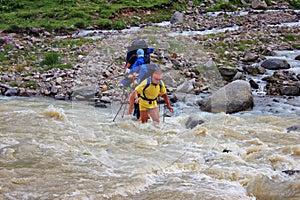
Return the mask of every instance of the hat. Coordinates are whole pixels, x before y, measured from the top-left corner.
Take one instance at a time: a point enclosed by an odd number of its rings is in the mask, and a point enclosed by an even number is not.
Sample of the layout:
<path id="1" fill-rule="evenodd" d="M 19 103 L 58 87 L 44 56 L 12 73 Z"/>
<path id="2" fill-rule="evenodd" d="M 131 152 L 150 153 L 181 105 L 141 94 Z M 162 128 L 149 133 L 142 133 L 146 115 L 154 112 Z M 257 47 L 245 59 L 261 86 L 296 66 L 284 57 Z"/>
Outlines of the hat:
<path id="1" fill-rule="evenodd" d="M 138 57 L 143 56 L 144 56 L 144 52 L 143 49 L 138 49 L 137 52 Z"/>

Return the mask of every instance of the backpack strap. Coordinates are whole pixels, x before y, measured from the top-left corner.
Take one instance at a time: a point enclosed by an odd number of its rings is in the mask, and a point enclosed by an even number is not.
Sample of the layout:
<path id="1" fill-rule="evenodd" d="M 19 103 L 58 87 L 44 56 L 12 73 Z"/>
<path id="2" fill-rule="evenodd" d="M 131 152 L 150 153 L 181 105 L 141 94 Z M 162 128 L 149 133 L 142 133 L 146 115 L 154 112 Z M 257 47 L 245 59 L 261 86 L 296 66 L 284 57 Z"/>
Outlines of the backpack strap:
<path id="1" fill-rule="evenodd" d="M 142 98 L 144 100 L 149 101 L 149 104 L 152 104 L 153 101 L 157 100 L 157 96 L 155 99 L 151 99 L 147 98 L 145 94 L 145 90 L 150 86 L 151 82 L 151 77 L 149 77 L 145 80 L 147 80 L 146 86 L 144 87 L 143 92 L 143 96 L 139 95 L 138 96 Z M 162 81 L 160 81 L 159 83 L 160 89 L 162 86 Z"/>

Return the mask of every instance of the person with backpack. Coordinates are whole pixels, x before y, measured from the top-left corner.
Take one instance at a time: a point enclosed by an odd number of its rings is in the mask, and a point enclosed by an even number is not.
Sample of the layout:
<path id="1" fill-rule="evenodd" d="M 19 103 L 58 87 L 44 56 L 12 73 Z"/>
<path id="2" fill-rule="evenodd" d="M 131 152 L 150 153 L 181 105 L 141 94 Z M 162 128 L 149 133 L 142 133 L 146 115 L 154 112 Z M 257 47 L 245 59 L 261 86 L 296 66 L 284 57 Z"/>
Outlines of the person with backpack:
<path id="1" fill-rule="evenodd" d="M 133 75 L 128 75 L 130 76 L 134 76 L 134 81 L 133 79 L 134 85 L 139 84 L 144 80 L 149 77 L 151 77 L 155 70 L 160 70 L 160 67 L 156 64 L 144 64 L 137 66 L 134 70 Z M 132 93 L 129 96 L 129 105 L 128 114 L 132 114 L 132 111 L 134 111 L 133 115 L 138 119 L 139 119 L 139 105 L 135 103 L 134 104 L 134 99 Z"/>
<path id="2" fill-rule="evenodd" d="M 138 49 L 137 52 L 138 57 L 134 64 L 130 67 L 132 68 L 126 70 L 125 78 L 122 80 L 122 84 L 126 87 L 134 88 L 137 83 L 139 83 L 138 80 L 140 66 L 144 64 L 144 50 L 142 49 Z M 132 98 L 132 93 L 130 93 L 129 96 L 129 105 L 128 114 L 131 114 L 135 107 L 134 102 L 134 101 Z"/>
<path id="3" fill-rule="evenodd" d="M 154 52 L 154 49 L 152 48 L 148 48 L 148 45 L 145 40 L 134 40 L 131 45 L 132 46 L 127 47 L 126 63 L 124 69 L 124 73 L 126 73 L 126 70 L 131 68 L 134 63 L 135 63 L 138 58 L 137 50 L 140 49 L 142 49 L 144 52 L 144 63 L 150 63 L 150 54 Z"/>
<path id="4" fill-rule="evenodd" d="M 139 119 L 142 123 L 146 123 L 150 118 L 150 116 L 153 121 L 160 123 L 159 116 L 159 110 L 157 100 L 158 96 L 162 96 L 164 99 L 168 109 L 172 112 L 174 112 L 169 100 L 164 82 L 162 81 L 162 77 L 163 75 L 161 70 L 157 70 L 155 71 L 154 71 L 152 76 L 144 80 L 136 87 L 134 92 L 133 95 L 135 103 L 140 105 L 139 106 L 140 117 Z"/>
<path id="5" fill-rule="evenodd" d="M 127 70 L 126 68 L 125 77 L 122 81 L 123 86 L 126 87 L 131 87 L 131 88 L 136 84 L 137 76 L 138 78 L 139 69 L 140 69 L 139 67 L 144 64 L 144 53 L 143 49 L 138 49 L 137 52 L 138 57 L 134 64 L 129 68 Z"/>
<path id="6" fill-rule="evenodd" d="M 144 64 L 145 63 L 144 56 L 144 50 L 142 49 L 138 49 L 137 52 L 137 59 L 133 65 L 132 65 L 130 69 L 127 69 L 127 72 L 131 73 L 136 72 L 138 72 L 138 68 L 139 66 Z"/>

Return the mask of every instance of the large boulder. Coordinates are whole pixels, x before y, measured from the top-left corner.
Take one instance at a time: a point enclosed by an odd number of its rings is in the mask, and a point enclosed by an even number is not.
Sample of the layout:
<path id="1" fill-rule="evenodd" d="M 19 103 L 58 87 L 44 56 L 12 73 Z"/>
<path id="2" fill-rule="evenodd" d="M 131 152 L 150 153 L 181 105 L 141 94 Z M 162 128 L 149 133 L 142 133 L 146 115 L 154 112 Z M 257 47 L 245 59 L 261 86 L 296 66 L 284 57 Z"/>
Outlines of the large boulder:
<path id="1" fill-rule="evenodd" d="M 254 102 L 250 84 L 246 81 L 240 80 L 236 80 L 223 87 L 218 90 L 200 104 L 200 109 L 204 111 L 216 113 L 220 112 L 231 113 L 235 113 L 241 111 L 249 110 L 253 108 L 254 104 Z"/>
<path id="2" fill-rule="evenodd" d="M 99 93 L 100 89 L 96 87 L 92 86 L 84 86 L 82 87 L 74 88 L 73 91 L 72 98 L 71 98 L 72 100 L 83 101 L 94 101 L 95 96 Z"/>
<path id="3" fill-rule="evenodd" d="M 171 24 L 182 23 L 183 23 L 184 19 L 184 16 L 182 12 L 176 11 L 171 17 L 170 22 Z"/>
<path id="4" fill-rule="evenodd" d="M 274 70 L 284 69 L 288 69 L 290 68 L 290 64 L 285 60 L 274 58 L 273 59 L 269 59 L 264 61 L 261 65 L 263 67 L 267 69 Z"/>

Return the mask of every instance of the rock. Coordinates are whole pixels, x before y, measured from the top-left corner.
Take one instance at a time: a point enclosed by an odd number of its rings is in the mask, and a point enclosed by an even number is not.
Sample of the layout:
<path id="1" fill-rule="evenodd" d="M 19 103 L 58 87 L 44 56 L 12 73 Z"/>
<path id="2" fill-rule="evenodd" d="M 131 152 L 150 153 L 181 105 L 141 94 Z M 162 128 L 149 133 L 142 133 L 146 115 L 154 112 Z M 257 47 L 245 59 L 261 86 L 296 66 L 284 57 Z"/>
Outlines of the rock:
<path id="1" fill-rule="evenodd" d="M 198 115 L 191 115 L 193 116 L 189 116 L 185 124 L 186 128 L 191 129 L 195 128 L 197 125 L 204 123 L 204 120 L 200 119 L 200 116 Z"/>
<path id="2" fill-rule="evenodd" d="M 57 79 L 56 77 L 56 84 L 61 85 L 63 81 L 63 78 L 62 77 L 58 77 Z"/>
<path id="3" fill-rule="evenodd" d="M 3 94 L 6 96 L 17 96 L 19 92 L 19 88 L 15 87 L 9 87 L 8 90 Z"/>
<path id="4" fill-rule="evenodd" d="M 99 91 L 100 90 L 92 86 L 85 86 L 87 87 L 82 87 L 76 88 L 73 90 L 72 99 L 73 100 L 88 101 L 92 101 L 94 98 L 96 93 L 97 94 Z"/>
<path id="5" fill-rule="evenodd" d="M 252 88 L 257 89 L 259 88 L 259 86 L 254 80 L 250 78 L 249 82 Z"/>
<path id="6" fill-rule="evenodd" d="M 264 74 L 266 71 L 266 69 L 260 66 L 243 66 L 243 70 L 251 75 L 255 76 L 259 74 Z"/>
<path id="7" fill-rule="evenodd" d="M 170 22 L 171 24 L 182 23 L 183 23 L 183 19 L 184 19 L 183 13 L 182 13 L 178 11 L 176 11 L 171 17 Z"/>
<path id="8" fill-rule="evenodd" d="M 194 88 L 193 84 L 195 81 L 195 79 L 192 79 L 192 80 L 184 82 L 184 83 L 178 86 L 175 92 L 176 93 L 188 93 L 192 92 Z"/>
<path id="9" fill-rule="evenodd" d="M 300 131 L 300 126 L 295 126 L 297 125 L 289 127 L 287 129 L 287 133 L 291 132 L 292 131 Z"/>
<path id="10" fill-rule="evenodd" d="M 283 71 L 276 71 L 270 76 L 263 77 L 262 80 L 267 82 L 266 87 L 267 94 L 272 95 L 282 95 L 295 96 L 299 96 L 300 94 L 300 85 L 299 80 L 295 75 L 293 72 L 286 70 Z"/>
<path id="11" fill-rule="evenodd" d="M 295 58 L 295 60 L 300 60 L 300 55 L 297 55 Z"/>
<path id="12" fill-rule="evenodd" d="M 55 86 L 51 88 L 51 93 L 53 94 L 57 94 L 58 90 L 58 87 Z"/>
<path id="13" fill-rule="evenodd" d="M 232 80 L 236 80 L 243 79 L 243 73 L 238 71 L 232 79 Z"/>
<path id="14" fill-rule="evenodd" d="M 62 94 L 58 94 L 54 96 L 54 99 L 59 100 L 66 100 L 66 96 Z"/>
<path id="15" fill-rule="evenodd" d="M 290 68 L 290 64 L 285 60 L 274 58 L 273 59 L 269 59 L 264 61 L 261 65 L 263 67 L 267 69 L 274 70 L 284 69 L 288 69 Z"/>
<path id="16" fill-rule="evenodd" d="M 300 170 L 285 170 L 281 172 L 288 174 L 289 175 L 299 174 L 300 172 Z"/>
<path id="17" fill-rule="evenodd" d="M 104 96 L 102 97 L 101 97 L 100 101 L 106 103 L 112 103 L 112 102 L 111 98 L 107 97 L 108 96 Z"/>
<path id="18" fill-rule="evenodd" d="M 284 86 L 280 88 L 280 93 L 281 95 L 294 96 L 300 96 L 300 88 L 296 86 Z"/>
<path id="19" fill-rule="evenodd" d="M 267 7 L 267 5 L 265 1 L 263 0 L 252 0 L 251 4 L 252 8 L 257 9 L 266 9 Z"/>
<path id="20" fill-rule="evenodd" d="M 259 55 L 258 54 L 246 51 L 243 58 L 241 60 L 244 62 L 252 62 L 256 61 L 259 57 Z"/>
<path id="21" fill-rule="evenodd" d="M 221 75 L 224 79 L 228 81 L 232 80 L 235 75 L 236 75 L 237 71 L 238 70 L 234 67 L 228 66 L 221 66 L 223 67 L 219 67 L 219 71 Z"/>
<path id="22" fill-rule="evenodd" d="M 229 113 L 229 114 L 247 110 L 252 109 L 254 105 L 253 95 L 252 94 L 250 84 L 246 81 L 241 80 L 237 80 L 232 82 L 218 90 L 209 97 L 200 105 L 200 109 L 204 111 L 216 113 L 221 112 Z"/>

